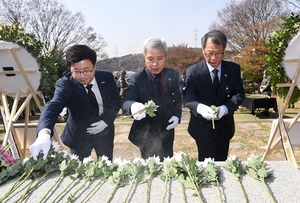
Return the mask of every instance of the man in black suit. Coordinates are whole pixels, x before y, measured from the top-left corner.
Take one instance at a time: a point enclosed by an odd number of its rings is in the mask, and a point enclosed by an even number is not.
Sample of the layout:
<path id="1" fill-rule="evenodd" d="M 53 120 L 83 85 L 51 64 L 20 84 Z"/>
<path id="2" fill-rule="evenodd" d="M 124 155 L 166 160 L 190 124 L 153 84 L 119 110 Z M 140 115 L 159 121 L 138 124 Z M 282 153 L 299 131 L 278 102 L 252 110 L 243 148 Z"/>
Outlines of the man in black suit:
<path id="1" fill-rule="evenodd" d="M 124 99 L 123 108 L 124 111 L 129 114 L 133 114 L 134 120 L 129 133 L 129 140 L 134 144 L 139 147 L 143 159 L 154 156 L 159 156 L 161 160 L 166 157 L 173 157 L 174 129 L 180 121 L 182 111 L 181 106 L 182 105 L 181 96 L 179 88 L 179 73 L 173 69 L 165 67 L 166 63 L 167 45 L 163 39 L 157 38 L 151 38 L 146 40 L 143 47 L 146 67 L 141 71 L 136 73 L 130 77 L 127 93 Z M 155 104 L 159 106 L 155 112 L 156 116 L 152 117 L 146 114 L 145 110 L 139 111 L 144 108 L 144 104 L 152 99 Z"/>
<path id="2" fill-rule="evenodd" d="M 38 137 L 34 143 L 29 148 L 34 158 L 38 155 L 41 150 L 44 154 L 45 159 L 47 155 L 51 144 L 50 138 L 53 134 L 53 127 L 58 116 L 64 107 L 68 107 L 68 116 L 66 124 L 61 136 L 62 142 L 69 147 L 72 154 L 78 155 L 80 160 L 91 155 L 91 149 L 95 149 L 97 157 L 104 155 L 111 160 L 113 155 L 114 125 L 114 121 L 121 106 L 121 101 L 117 87 L 112 73 L 106 71 L 96 70 L 96 52 L 85 45 L 74 45 L 67 50 L 66 55 L 66 60 L 70 68 L 70 72 L 57 81 L 55 89 L 54 96 L 51 101 L 47 103 L 42 112 L 38 123 L 37 130 Z M 89 85 L 92 91 L 89 95 Z M 89 97 L 91 94 L 91 100 Z"/>
<path id="3" fill-rule="evenodd" d="M 225 50 L 227 42 L 227 38 L 221 31 L 213 30 L 204 35 L 201 40 L 202 46 L 202 50 L 205 60 L 194 65 L 188 68 L 186 72 L 187 79 L 186 96 L 186 106 L 190 109 L 191 115 L 188 130 L 189 134 L 195 139 L 198 150 L 198 157 L 199 161 L 203 161 L 206 158 L 214 158 L 215 161 L 224 161 L 227 159 L 230 140 L 233 136 L 235 132 L 234 113 L 245 98 L 245 94 L 241 77 L 241 70 L 239 65 L 235 63 L 223 60 Z M 217 114 L 211 107 L 212 105 L 219 108 L 219 112 Z M 215 128 L 213 128 L 212 119 L 214 119 Z M 214 70 L 217 70 L 215 79 Z M 213 85 L 214 78 L 215 80 Z"/>
<path id="4" fill-rule="evenodd" d="M 184 108 L 185 106 L 185 96 L 186 80 L 186 75 L 185 71 L 180 74 L 180 78 L 179 82 L 180 88 L 182 99 L 182 103 Z"/>

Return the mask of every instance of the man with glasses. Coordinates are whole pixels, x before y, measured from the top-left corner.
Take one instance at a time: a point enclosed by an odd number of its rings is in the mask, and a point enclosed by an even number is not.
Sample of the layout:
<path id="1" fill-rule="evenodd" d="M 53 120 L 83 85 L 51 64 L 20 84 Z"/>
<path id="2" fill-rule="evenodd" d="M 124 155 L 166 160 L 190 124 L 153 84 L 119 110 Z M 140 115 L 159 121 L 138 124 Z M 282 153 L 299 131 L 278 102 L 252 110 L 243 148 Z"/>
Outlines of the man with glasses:
<path id="1" fill-rule="evenodd" d="M 66 60 L 71 72 L 67 74 L 56 82 L 54 97 L 45 106 L 41 114 L 37 128 L 37 139 L 29 148 L 34 158 L 42 151 L 45 159 L 48 153 L 51 143 L 50 138 L 53 134 L 53 127 L 58 116 L 64 107 L 68 107 L 68 118 L 64 129 L 61 135 L 62 142 L 70 148 L 71 153 L 78 156 L 80 160 L 91 155 L 91 149 L 95 149 L 97 157 L 105 155 L 111 160 L 113 155 L 114 125 L 114 121 L 121 106 L 121 101 L 117 87 L 112 73 L 106 71 L 96 70 L 96 61 L 97 57 L 95 51 L 84 45 L 75 45 L 66 50 Z"/>
<path id="2" fill-rule="evenodd" d="M 198 158 L 200 162 L 207 158 L 214 158 L 215 161 L 224 161 L 227 159 L 230 140 L 233 136 L 235 132 L 234 113 L 245 98 L 245 94 L 241 77 L 241 70 L 239 65 L 235 63 L 223 60 L 227 42 L 227 38 L 221 31 L 213 30 L 204 35 L 201 40 L 202 50 L 205 60 L 190 67 L 186 71 L 187 80 L 186 95 L 186 106 L 190 109 L 191 115 L 188 130 L 189 134 L 195 139 L 198 150 Z"/>

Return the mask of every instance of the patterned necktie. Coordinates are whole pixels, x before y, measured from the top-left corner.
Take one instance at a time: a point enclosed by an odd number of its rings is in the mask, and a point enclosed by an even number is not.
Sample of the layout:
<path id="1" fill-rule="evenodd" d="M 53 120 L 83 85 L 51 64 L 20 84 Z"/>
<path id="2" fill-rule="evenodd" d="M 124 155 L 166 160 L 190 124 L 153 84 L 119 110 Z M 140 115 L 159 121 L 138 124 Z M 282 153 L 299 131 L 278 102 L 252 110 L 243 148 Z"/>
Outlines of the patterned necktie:
<path id="1" fill-rule="evenodd" d="M 213 85 L 215 93 L 217 96 L 219 85 L 219 80 L 218 73 L 218 69 L 214 69 L 213 71 L 214 75 L 213 81 Z"/>
<path id="2" fill-rule="evenodd" d="M 92 106 L 98 114 L 99 112 L 99 106 L 96 98 L 94 93 L 91 88 L 92 88 L 92 84 L 87 85 L 86 87 L 88 90 L 88 95 L 90 102 Z"/>

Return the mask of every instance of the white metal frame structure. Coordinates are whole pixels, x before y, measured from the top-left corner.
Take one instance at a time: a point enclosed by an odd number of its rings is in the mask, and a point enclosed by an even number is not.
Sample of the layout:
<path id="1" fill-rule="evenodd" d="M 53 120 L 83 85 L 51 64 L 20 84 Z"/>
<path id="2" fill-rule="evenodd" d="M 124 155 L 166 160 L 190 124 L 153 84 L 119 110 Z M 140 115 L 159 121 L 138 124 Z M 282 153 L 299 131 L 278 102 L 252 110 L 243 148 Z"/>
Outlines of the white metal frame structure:
<path id="1" fill-rule="evenodd" d="M 4 139 L 2 145 L 6 146 L 9 139 L 12 140 L 9 136 L 13 136 L 21 156 L 24 157 L 27 146 L 28 129 L 30 105 L 30 100 L 33 98 L 40 111 L 42 111 L 42 107 L 38 98 L 38 95 L 42 95 L 37 91 L 41 74 L 39 70 L 38 64 L 36 61 L 26 50 L 19 46 L 10 42 L 0 41 L 0 87 L 1 101 L 3 106 L 5 118 L 2 118 L 7 120 L 3 122 L 6 123 Z M 22 144 L 22 148 L 20 144 L 22 142 L 16 136 L 16 132 L 14 128 L 14 124 L 20 116 L 25 109 L 24 134 Z M 63 146 L 57 132 L 56 128 L 54 128 L 54 139 L 62 146 Z M 13 97 L 14 101 L 12 107 L 9 107 L 7 97 Z M 19 102 L 20 98 L 25 98 L 24 102 L 19 107 Z"/>
<path id="2" fill-rule="evenodd" d="M 292 119 L 283 119 L 283 116 L 288 106 L 290 99 L 295 87 L 300 88 L 300 32 L 290 43 L 286 50 L 284 59 L 283 64 L 287 75 L 292 81 L 291 83 L 277 84 L 277 88 L 284 87 L 289 87 L 289 90 L 282 108 L 279 111 L 279 115 L 278 120 L 273 121 L 272 127 L 268 143 L 266 150 L 263 156 L 263 160 L 265 160 L 267 155 L 273 150 L 281 145 L 284 151 L 286 157 L 289 162 L 293 165 L 298 168 L 297 160 L 296 160 L 293 148 L 295 146 L 299 147 L 300 143 L 300 135 L 298 129 L 300 129 L 300 112 Z"/>

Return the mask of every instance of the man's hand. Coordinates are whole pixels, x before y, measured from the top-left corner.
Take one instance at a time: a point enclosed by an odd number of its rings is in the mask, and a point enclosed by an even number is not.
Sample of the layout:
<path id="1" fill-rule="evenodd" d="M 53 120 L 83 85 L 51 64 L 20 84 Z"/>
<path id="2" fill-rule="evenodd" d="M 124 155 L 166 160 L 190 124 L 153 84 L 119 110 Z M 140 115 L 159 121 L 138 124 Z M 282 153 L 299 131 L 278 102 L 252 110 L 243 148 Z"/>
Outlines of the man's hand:
<path id="1" fill-rule="evenodd" d="M 219 107 L 219 112 L 216 119 L 217 120 L 221 119 L 226 113 L 226 106 L 224 105 L 220 106 Z"/>
<path id="2" fill-rule="evenodd" d="M 169 121 L 167 122 L 172 123 L 165 128 L 168 130 L 175 128 L 178 124 L 179 120 L 179 118 L 175 116 L 174 116 L 172 116 L 169 120 Z"/>
<path id="3" fill-rule="evenodd" d="M 99 121 L 91 124 L 91 127 L 87 128 L 87 133 L 93 134 L 97 134 L 103 131 L 108 125 L 102 120 Z"/>
<path id="4" fill-rule="evenodd" d="M 140 120 L 146 117 L 146 112 L 144 104 L 138 102 L 134 102 L 131 106 L 131 113 L 134 119 L 136 120 Z"/>
<path id="5" fill-rule="evenodd" d="M 34 160 L 37 160 L 37 157 L 40 152 L 41 150 L 43 154 L 43 159 L 46 159 L 49 151 L 50 149 L 51 144 L 50 135 L 48 134 L 39 134 L 36 140 L 35 141 L 29 148 L 30 151 Z"/>
<path id="6" fill-rule="evenodd" d="M 199 103 L 197 107 L 197 113 L 199 113 L 204 118 L 207 120 L 212 120 L 213 117 L 216 118 L 215 112 L 208 106 L 203 104 Z"/>

